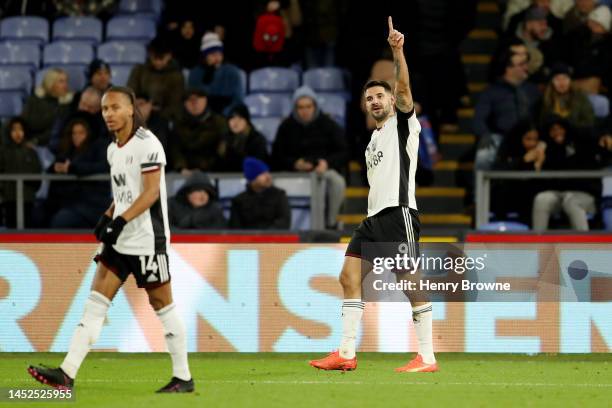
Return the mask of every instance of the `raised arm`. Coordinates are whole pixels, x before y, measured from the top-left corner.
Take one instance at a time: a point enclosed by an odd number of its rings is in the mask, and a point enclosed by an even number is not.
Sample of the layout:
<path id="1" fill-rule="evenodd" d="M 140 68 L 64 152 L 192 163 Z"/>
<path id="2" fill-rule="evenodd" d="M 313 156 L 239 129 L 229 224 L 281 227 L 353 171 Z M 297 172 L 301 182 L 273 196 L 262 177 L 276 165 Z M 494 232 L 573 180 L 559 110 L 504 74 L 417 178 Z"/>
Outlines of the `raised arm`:
<path id="1" fill-rule="evenodd" d="M 414 104 L 409 81 L 409 73 L 403 49 L 404 43 L 404 34 L 401 33 L 393 28 L 392 18 L 390 15 L 388 19 L 389 31 L 388 41 L 393 54 L 396 84 L 395 88 L 396 106 L 401 112 L 408 113 L 414 109 Z"/>

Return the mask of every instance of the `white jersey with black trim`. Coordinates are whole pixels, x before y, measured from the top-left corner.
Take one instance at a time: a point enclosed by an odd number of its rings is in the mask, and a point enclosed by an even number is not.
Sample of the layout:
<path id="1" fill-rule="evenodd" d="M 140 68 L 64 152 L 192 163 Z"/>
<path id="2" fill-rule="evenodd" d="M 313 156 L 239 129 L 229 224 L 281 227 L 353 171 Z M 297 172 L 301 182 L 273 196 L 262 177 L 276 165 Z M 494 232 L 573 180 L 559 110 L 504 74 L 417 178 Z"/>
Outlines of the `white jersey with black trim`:
<path id="1" fill-rule="evenodd" d="M 381 129 L 374 130 L 366 150 L 365 155 L 367 170 L 367 176 L 370 187 L 368 198 L 368 218 L 387 208 L 397 206 L 407 206 L 417 211 L 415 195 L 415 177 L 418 157 L 420 124 L 414 112 L 406 113 L 397 110 L 396 114 L 388 119 Z"/>
<path id="2" fill-rule="evenodd" d="M 140 127 L 135 133 L 125 144 L 120 146 L 117 142 L 111 143 L 107 150 L 107 157 L 110 167 L 112 188 L 114 203 L 114 218 L 125 212 L 143 192 L 143 174 L 148 172 L 161 171 L 159 199 L 147 210 L 126 224 L 116 243 L 113 247 L 119 253 L 129 255 L 148 255 L 165 253 L 170 241 L 170 230 L 168 220 L 165 174 L 166 157 L 162 145 L 154 134 L 147 129 Z"/>

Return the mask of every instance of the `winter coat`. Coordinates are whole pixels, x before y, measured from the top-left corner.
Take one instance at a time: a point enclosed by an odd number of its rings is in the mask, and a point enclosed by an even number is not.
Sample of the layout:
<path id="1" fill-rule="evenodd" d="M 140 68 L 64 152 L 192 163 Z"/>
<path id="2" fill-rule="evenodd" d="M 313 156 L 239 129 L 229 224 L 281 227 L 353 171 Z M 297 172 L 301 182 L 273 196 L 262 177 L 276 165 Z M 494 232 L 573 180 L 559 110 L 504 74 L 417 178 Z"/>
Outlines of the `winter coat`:
<path id="1" fill-rule="evenodd" d="M 41 164 L 37 153 L 33 148 L 27 147 L 25 141 L 18 145 L 10 138 L 8 143 L 0 147 L 0 174 L 16 174 L 23 173 L 40 174 L 42 170 Z M 16 200 L 16 183 L 12 181 L 2 181 L 0 184 L 0 196 L 3 201 L 11 202 Z M 25 202 L 33 202 L 37 191 L 40 186 L 40 181 L 24 182 L 24 198 Z"/>
<path id="2" fill-rule="evenodd" d="M 181 189 L 169 201 L 170 222 L 172 226 L 182 229 L 222 229 L 226 227 L 227 222 L 224 217 L 222 209 L 220 205 L 216 200 L 217 195 L 215 189 L 208 176 L 204 173 L 196 171 L 187 180 Z M 203 207 L 194 208 L 190 203 L 188 199 L 188 194 L 195 190 L 205 190 L 209 195 L 209 202 Z"/>
<path id="3" fill-rule="evenodd" d="M 289 229 L 291 224 L 291 212 L 287 196 L 284 190 L 277 188 L 273 186 L 261 192 L 257 193 L 248 186 L 246 191 L 233 198 L 231 208 L 230 227 L 234 229 Z"/>

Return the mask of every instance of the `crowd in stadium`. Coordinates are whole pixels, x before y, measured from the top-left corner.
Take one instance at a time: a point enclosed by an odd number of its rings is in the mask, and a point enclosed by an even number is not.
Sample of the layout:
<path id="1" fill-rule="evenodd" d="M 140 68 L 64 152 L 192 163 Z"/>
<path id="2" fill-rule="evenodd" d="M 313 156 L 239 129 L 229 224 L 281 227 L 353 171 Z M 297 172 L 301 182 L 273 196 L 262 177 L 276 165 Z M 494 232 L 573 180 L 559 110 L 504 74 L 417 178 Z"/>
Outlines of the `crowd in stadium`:
<path id="1" fill-rule="evenodd" d="M 349 158 L 361 161 L 373 124 L 366 122 L 361 106 L 361 87 L 369 77 L 393 80 L 393 68 L 385 42 L 371 22 L 392 15 L 407 32 L 407 55 L 422 128 L 417 183 L 431 185 L 433 161 L 438 157 L 435 135 L 457 131 L 457 108 L 475 102 L 473 130 L 477 138 L 475 169 L 548 170 L 602 169 L 611 166 L 612 123 L 608 109 L 612 83 L 612 55 L 611 16 L 607 0 L 508 0 L 498 47 L 490 67 L 490 86 L 474 101 L 470 101 L 459 46 L 474 26 L 477 2 L 436 0 L 381 1 L 375 10 L 347 1 L 342 1 L 150 2 L 158 7 L 139 11 L 131 6 L 146 2 L 110 0 L 68 1 L 56 0 L 48 2 L 2 1 L 3 22 L 18 15 L 43 16 L 49 23 L 42 63 L 32 68 L 36 84 L 16 115 L 5 117 L 0 160 L 1 173 L 107 174 L 106 146 L 111 141 L 100 113 L 102 93 L 112 84 L 128 85 L 135 91 L 138 107 L 147 124 L 166 149 L 167 171 L 180 173 L 189 180 L 170 201 L 172 224 L 178 228 L 233 228 L 282 229 L 291 226 L 287 195 L 272 186 L 270 171 L 314 172 L 326 181 L 326 226 L 333 229 L 344 199 Z M 546 181 L 504 182 L 493 206 L 500 218 L 511 212 L 538 231 L 547 228 L 550 214 L 561 208 L 567 213 L 573 229 L 589 229 L 587 217 L 600 207 L 601 182 Z M 90 228 L 107 206 L 110 193 L 108 182 L 51 182 L 42 201 L 39 182 L 25 183 L 26 223 L 27 227 Z M 105 28 L 105 36 L 92 44 L 99 50 L 84 63 L 85 82 L 75 89 L 72 62 L 55 64 L 45 50 L 54 42 L 79 40 L 57 35 L 56 22 L 72 16 L 96 17 Z M 221 211 L 209 172 L 243 172 L 249 184 L 245 192 L 233 200 L 229 218 Z M 146 45 L 146 60 L 129 65 L 104 60 L 101 48 L 113 40 Z M 111 24 L 120 15 L 151 18 L 156 31 L 147 38 L 111 37 Z M 319 67 L 338 67 L 342 85 L 331 90 L 307 85 L 306 72 Z M 2 224 L 14 228 L 16 220 L 14 182 L 2 182 Z M 253 73 L 265 67 L 283 67 L 292 72 L 279 88 L 266 77 L 261 89 L 254 89 Z M 272 122 L 258 109 L 265 91 L 285 104 Z M 3 28 L 0 41 L 18 43 Z"/>

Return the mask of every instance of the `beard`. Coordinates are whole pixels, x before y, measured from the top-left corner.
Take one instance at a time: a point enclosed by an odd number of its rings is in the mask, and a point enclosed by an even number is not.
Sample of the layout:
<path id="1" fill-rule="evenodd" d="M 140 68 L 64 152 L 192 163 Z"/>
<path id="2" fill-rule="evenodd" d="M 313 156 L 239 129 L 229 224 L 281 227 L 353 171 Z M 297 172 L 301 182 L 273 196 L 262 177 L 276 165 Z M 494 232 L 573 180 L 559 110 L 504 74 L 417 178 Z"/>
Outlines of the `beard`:
<path id="1" fill-rule="evenodd" d="M 389 106 L 383 106 L 378 112 L 374 112 L 374 110 L 370 111 L 371 116 L 377 121 L 381 121 L 385 119 L 390 114 L 390 110 L 391 110 Z"/>

